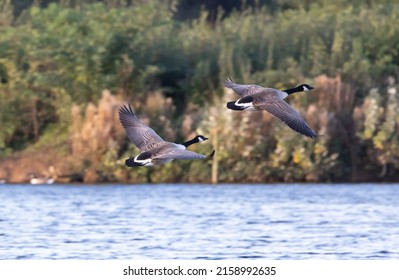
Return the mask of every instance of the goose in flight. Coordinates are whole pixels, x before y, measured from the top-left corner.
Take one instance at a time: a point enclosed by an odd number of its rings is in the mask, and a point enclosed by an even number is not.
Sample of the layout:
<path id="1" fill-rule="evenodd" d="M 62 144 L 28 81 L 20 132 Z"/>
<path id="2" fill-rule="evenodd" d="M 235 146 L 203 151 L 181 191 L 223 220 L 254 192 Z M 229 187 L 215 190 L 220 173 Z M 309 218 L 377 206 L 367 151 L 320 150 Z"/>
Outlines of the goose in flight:
<path id="1" fill-rule="evenodd" d="M 296 87 L 284 90 L 279 90 L 272 88 L 267 88 L 253 84 L 248 85 L 235 83 L 230 77 L 224 82 L 224 86 L 231 89 L 242 97 L 236 101 L 227 102 L 227 109 L 242 111 L 247 109 L 252 110 L 264 110 L 277 117 L 290 127 L 290 128 L 299 133 L 311 138 L 318 138 L 318 136 L 309 126 L 301 115 L 286 102 L 283 100 L 289 95 L 298 92 L 311 90 L 313 87 L 307 84 L 303 84 Z"/>
<path id="2" fill-rule="evenodd" d="M 133 111 L 130 105 L 128 106 L 125 105 L 119 109 L 119 118 L 121 123 L 125 130 L 128 137 L 140 150 L 140 154 L 135 157 L 130 158 L 125 161 L 125 164 L 130 167 L 139 166 L 153 166 L 167 163 L 175 159 L 201 159 L 212 158 L 215 151 L 213 150 L 211 154 L 207 156 L 186 150 L 187 147 L 195 143 L 206 141 L 208 138 L 201 135 L 198 135 L 192 139 L 181 144 L 174 143 L 165 141 L 152 129 L 139 120 Z"/>

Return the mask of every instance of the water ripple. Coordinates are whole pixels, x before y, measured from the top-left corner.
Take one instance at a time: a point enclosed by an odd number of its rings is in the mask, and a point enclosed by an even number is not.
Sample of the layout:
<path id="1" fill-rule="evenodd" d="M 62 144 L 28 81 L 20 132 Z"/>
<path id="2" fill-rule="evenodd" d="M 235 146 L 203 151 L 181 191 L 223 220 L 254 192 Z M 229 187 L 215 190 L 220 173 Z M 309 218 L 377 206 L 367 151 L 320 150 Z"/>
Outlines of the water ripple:
<path id="1" fill-rule="evenodd" d="M 399 226 L 398 205 L 394 197 L 398 197 L 399 185 L 316 185 L 223 185 L 219 186 L 203 185 L 179 185 L 92 186 L 48 186 L 0 185 L 1 208 L 0 259 L 259 259 L 399 259 Z"/>

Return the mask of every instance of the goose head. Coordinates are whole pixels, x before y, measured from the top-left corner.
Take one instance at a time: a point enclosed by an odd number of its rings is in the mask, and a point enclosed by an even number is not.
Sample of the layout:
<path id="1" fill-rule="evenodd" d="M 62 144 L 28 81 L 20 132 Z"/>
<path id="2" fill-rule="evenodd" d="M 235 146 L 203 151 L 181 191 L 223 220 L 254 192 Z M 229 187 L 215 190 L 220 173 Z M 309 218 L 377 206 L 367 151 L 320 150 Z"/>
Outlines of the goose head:
<path id="1" fill-rule="evenodd" d="M 196 136 L 192 139 L 198 142 L 202 142 L 207 140 L 210 139 L 202 135 L 198 135 Z"/>
<path id="2" fill-rule="evenodd" d="M 300 85 L 296 88 L 301 88 L 301 91 L 308 91 L 313 89 L 315 88 L 307 84 L 302 84 Z"/>
<path id="3" fill-rule="evenodd" d="M 198 135 L 196 136 L 190 140 L 186 141 L 187 142 L 182 143 L 183 146 L 187 148 L 189 146 L 196 143 L 203 142 L 209 139 L 209 138 L 206 137 L 202 135 Z"/>
<path id="4" fill-rule="evenodd" d="M 298 86 L 297 87 L 284 90 L 282 90 L 288 94 L 297 93 L 295 92 L 309 91 L 315 88 L 307 84 L 302 84 Z"/>

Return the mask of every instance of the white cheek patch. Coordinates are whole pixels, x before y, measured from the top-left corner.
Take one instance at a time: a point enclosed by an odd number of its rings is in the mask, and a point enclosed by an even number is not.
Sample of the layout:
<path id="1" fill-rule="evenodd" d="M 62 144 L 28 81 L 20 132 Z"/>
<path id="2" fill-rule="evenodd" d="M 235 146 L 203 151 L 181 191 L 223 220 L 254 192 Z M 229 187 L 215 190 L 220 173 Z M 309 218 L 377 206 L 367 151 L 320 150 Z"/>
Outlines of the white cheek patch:
<path id="1" fill-rule="evenodd" d="M 203 138 L 199 137 L 198 140 L 199 138 L 199 142 L 203 142 L 205 140 Z"/>
<path id="2" fill-rule="evenodd" d="M 303 91 L 308 91 L 309 89 L 305 86 L 303 86 Z"/>

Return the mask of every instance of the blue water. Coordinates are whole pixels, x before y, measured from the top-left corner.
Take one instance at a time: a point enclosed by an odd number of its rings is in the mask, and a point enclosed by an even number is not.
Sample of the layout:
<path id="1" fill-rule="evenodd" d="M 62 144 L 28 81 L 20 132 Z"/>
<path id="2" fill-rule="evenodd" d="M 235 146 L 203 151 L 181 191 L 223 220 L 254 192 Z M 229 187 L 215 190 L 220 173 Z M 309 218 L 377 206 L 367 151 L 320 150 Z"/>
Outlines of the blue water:
<path id="1" fill-rule="evenodd" d="M 239 259 L 243 258 L 288 259 L 399 259 L 399 185 L 315 185 L 134 185 L 80 186 L 62 185 L 58 186 L 0 185 L 0 259 Z"/>

